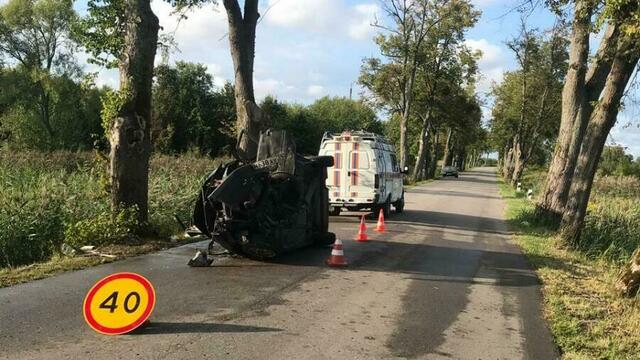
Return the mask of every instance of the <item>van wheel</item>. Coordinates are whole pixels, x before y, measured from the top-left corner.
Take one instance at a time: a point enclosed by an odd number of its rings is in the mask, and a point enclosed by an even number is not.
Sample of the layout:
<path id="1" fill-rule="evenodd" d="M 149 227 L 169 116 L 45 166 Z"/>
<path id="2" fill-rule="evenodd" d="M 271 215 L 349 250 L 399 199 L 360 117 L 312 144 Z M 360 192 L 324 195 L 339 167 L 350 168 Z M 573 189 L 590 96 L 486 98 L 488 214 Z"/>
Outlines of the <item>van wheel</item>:
<path id="1" fill-rule="evenodd" d="M 404 190 L 400 199 L 394 203 L 394 208 L 396 213 L 402 213 L 404 208 L 405 203 L 404 196 Z"/>
<path id="2" fill-rule="evenodd" d="M 329 215 L 332 216 L 339 216 L 341 212 L 341 208 L 339 207 L 330 207 L 329 210 Z"/>
<path id="3" fill-rule="evenodd" d="M 385 218 L 388 218 L 390 215 L 391 210 L 391 206 L 390 197 L 388 197 L 383 206 L 383 213 Z"/>

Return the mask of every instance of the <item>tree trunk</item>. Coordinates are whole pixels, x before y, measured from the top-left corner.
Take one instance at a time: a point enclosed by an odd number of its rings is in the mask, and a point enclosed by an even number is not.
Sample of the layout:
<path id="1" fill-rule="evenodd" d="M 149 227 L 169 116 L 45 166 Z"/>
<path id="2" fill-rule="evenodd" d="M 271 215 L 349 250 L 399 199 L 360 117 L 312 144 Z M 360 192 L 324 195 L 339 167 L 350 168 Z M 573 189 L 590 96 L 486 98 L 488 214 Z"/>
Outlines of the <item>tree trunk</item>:
<path id="1" fill-rule="evenodd" d="M 411 113 L 411 109 L 413 94 L 413 89 L 415 80 L 416 72 L 415 65 L 412 71 L 406 84 L 405 83 L 404 96 L 404 109 L 400 123 L 400 164 L 401 168 L 407 167 L 408 153 L 407 130 L 408 122 Z"/>
<path id="2" fill-rule="evenodd" d="M 599 160 L 609 133 L 611 129 L 615 124 L 624 92 L 631 76 L 638 62 L 638 55 L 629 51 L 631 44 L 625 43 L 618 47 L 618 51 L 613 61 L 600 101 L 592 115 L 589 121 L 577 162 L 569 195 L 569 199 L 566 205 L 562 220 L 561 232 L 562 238 L 566 243 L 573 244 L 578 242 L 583 224 L 594 178 Z"/>
<path id="3" fill-rule="evenodd" d="M 524 169 L 525 165 L 525 158 L 522 146 L 519 140 L 514 143 L 513 164 L 512 172 L 510 177 L 511 179 L 511 186 L 516 187 L 518 183 L 521 179 Z"/>
<path id="4" fill-rule="evenodd" d="M 149 161 L 151 146 L 150 136 L 152 77 L 158 37 L 159 23 L 150 6 L 150 0 L 128 0 L 126 11 L 127 23 L 123 58 L 119 61 L 120 83 L 120 90 L 125 99 L 123 106 L 118 110 L 118 115 L 112 122 L 110 130 L 111 150 L 110 154 L 111 196 L 113 210 L 136 208 L 139 222 L 143 224 L 147 222 L 148 206 L 148 187 Z"/>
<path id="5" fill-rule="evenodd" d="M 511 181 L 515 166 L 516 152 L 516 145 L 518 141 L 518 136 L 516 135 L 511 141 L 509 145 L 507 153 L 504 160 L 503 169 L 503 177 L 506 183 L 510 183 Z"/>
<path id="6" fill-rule="evenodd" d="M 431 156 L 429 161 L 429 165 L 427 171 L 427 175 L 426 177 L 431 179 L 435 178 L 435 174 L 437 166 L 437 163 L 439 159 L 439 153 L 438 149 L 439 145 L 440 133 L 437 128 L 433 130 L 434 136 L 432 143 L 432 147 Z"/>
<path id="7" fill-rule="evenodd" d="M 424 116 L 419 139 L 419 147 L 417 159 L 414 169 L 413 173 L 413 177 L 415 181 L 423 180 L 420 174 L 424 172 L 423 171 L 425 165 L 429 134 L 430 122 L 429 124 L 430 114 L 428 110 Z"/>
<path id="8" fill-rule="evenodd" d="M 547 176 L 544 188 L 538 202 L 538 209 L 543 213 L 557 217 L 562 213 L 566 200 L 567 191 L 571 185 L 576 151 L 579 150 L 585 124 L 579 121 L 578 114 L 585 101 L 585 77 L 589 52 L 589 40 L 592 10 L 591 2 L 587 0 L 577 0 L 576 5 L 573 26 L 573 32 L 569 60 L 569 64 L 562 95 L 562 105 L 561 122 L 553 158 Z"/>
<path id="9" fill-rule="evenodd" d="M 244 17 L 237 0 L 223 0 L 228 17 L 230 50 L 234 68 L 235 80 L 234 85 L 236 114 L 237 112 L 236 132 L 239 139 L 237 147 L 239 156 L 246 160 L 255 159 L 257 152 L 257 144 L 260 132 L 265 125 L 266 120 L 262 112 L 255 102 L 253 80 L 253 72 L 255 53 L 255 43 L 256 27 L 259 16 L 258 9 L 258 0 L 245 0 L 244 5 Z"/>
<path id="10" fill-rule="evenodd" d="M 447 132 L 447 136 L 444 148 L 443 165 L 443 167 L 449 165 L 450 157 L 451 152 L 450 147 L 452 135 L 452 129 L 448 128 Z"/>

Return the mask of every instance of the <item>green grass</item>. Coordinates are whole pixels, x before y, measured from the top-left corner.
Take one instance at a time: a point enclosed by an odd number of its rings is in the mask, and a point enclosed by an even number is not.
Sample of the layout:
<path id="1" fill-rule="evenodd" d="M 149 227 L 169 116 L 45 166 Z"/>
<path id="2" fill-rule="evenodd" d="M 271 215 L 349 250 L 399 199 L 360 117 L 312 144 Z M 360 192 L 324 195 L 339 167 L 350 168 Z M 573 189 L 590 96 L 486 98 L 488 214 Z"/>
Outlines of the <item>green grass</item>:
<path id="1" fill-rule="evenodd" d="M 501 181 L 500 186 L 501 193 L 507 203 L 506 218 L 517 242 L 537 272 L 543 284 L 544 313 L 556 342 L 560 348 L 564 359 L 637 359 L 640 352 L 640 300 L 618 298 L 611 288 L 619 268 L 618 259 L 622 257 L 621 253 L 614 256 L 593 250 L 585 252 L 580 249 L 569 249 L 561 247 L 555 232 L 543 226 L 538 225 L 534 215 L 534 204 L 524 197 L 524 193 L 518 193 Z M 615 206 L 616 199 L 602 198 L 598 200 L 602 205 L 609 200 L 609 206 Z M 589 221 L 596 223 L 600 222 L 598 213 L 591 212 Z M 531 173 L 522 180 L 524 184 L 541 175 Z M 589 228 L 594 232 L 593 236 L 608 237 L 606 229 L 603 234 L 597 235 L 597 229 Z"/>
<path id="2" fill-rule="evenodd" d="M 74 246 L 91 245 L 104 247 L 116 244 L 138 246 L 144 244 L 132 234 L 133 223 L 126 213 L 113 219 L 110 213 L 108 189 L 105 185 L 106 161 L 90 152 L 73 152 L 63 151 L 50 153 L 28 152 L 15 152 L 0 148 L 0 229 L 0 269 L 4 269 L 0 277 L 13 270 L 38 262 L 47 262 L 53 267 L 84 266 L 91 262 L 85 260 L 74 262 L 63 258 L 60 254 L 61 244 L 66 243 Z M 148 234 L 153 241 L 165 239 L 180 231 L 175 215 L 187 222 L 190 217 L 194 199 L 204 176 L 214 169 L 217 160 L 191 155 L 183 155 L 179 157 L 156 155 L 151 160 L 149 191 L 149 217 Z"/>

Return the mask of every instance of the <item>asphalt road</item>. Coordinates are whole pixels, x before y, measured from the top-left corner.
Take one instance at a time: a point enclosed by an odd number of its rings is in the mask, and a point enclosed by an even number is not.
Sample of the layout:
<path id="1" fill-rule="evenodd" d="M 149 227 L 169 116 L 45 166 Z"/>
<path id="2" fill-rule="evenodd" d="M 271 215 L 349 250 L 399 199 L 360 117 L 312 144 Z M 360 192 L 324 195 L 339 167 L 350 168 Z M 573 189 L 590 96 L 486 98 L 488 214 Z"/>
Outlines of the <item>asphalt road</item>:
<path id="1" fill-rule="evenodd" d="M 345 243 L 345 253 L 350 265 L 347 269 L 332 269 L 323 265 L 330 249 L 309 248 L 269 263 L 233 258 L 218 259 L 210 268 L 188 268 L 186 262 L 200 243 L 87 269 L 0 290 L 0 358 L 83 359 L 377 359 L 404 358 L 449 359 L 552 359 L 558 355 L 540 312 L 541 295 L 538 280 L 516 246 L 512 244 L 503 219 L 503 202 L 499 197 L 493 169 L 483 168 L 461 174 L 459 179 L 439 180 L 407 191 L 405 212 L 388 218 L 386 234 L 370 233 L 372 241 L 363 244 L 352 241 L 357 229 L 357 217 L 346 215 L 332 218 L 331 228 Z M 81 308 L 86 291 L 101 277 L 120 271 L 134 271 L 146 276 L 156 287 L 157 301 L 150 325 L 134 334 L 114 337 L 96 334 L 84 323 Z"/>

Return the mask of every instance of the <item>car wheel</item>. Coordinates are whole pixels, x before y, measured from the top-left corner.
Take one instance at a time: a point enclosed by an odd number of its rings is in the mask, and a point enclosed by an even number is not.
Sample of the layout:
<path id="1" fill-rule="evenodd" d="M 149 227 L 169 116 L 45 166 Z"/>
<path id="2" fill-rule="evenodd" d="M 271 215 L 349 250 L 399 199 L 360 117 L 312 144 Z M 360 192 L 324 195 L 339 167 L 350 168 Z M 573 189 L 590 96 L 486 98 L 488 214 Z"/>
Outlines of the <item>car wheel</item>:
<path id="1" fill-rule="evenodd" d="M 456 174 L 455 177 L 456 178 L 460 177 Z"/>
<path id="2" fill-rule="evenodd" d="M 394 208 L 396 213 L 402 213 L 404 208 L 405 203 L 404 196 L 404 190 L 400 199 L 394 203 Z"/>
<path id="3" fill-rule="evenodd" d="M 385 218 L 388 218 L 390 215 L 391 210 L 391 206 L 390 197 L 388 197 L 383 206 L 383 213 Z"/>
<path id="4" fill-rule="evenodd" d="M 339 216 L 341 212 L 341 208 L 339 207 L 330 207 L 329 215 L 334 216 Z"/>

